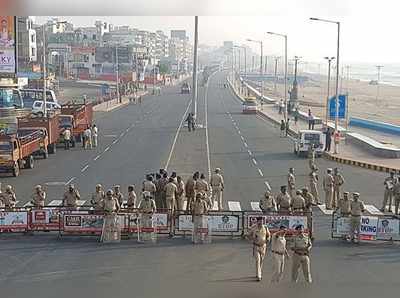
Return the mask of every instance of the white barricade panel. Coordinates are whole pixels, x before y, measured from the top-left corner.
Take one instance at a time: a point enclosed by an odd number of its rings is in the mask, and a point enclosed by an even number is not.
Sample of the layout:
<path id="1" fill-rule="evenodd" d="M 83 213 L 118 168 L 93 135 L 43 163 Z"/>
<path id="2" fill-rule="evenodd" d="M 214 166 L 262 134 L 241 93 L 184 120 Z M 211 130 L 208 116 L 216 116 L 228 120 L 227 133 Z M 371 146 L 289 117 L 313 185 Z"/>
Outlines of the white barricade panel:
<path id="1" fill-rule="evenodd" d="M 49 204 L 48 206 L 62 206 L 62 200 L 52 200 Z"/>
<path id="2" fill-rule="evenodd" d="M 33 205 L 30 201 L 26 203 L 22 206 L 25 207 L 29 207 L 33 206 Z"/>
<path id="3" fill-rule="evenodd" d="M 251 204 L 252 211 L 262 211 L 259 205 L 259 202 L 253 202 L 249 203 Z"/>
<path id="4" fill-rule="evenodd" d="M 214 201 L 212 209 L 214 211 L 218 211 L 218 202 L 216 201 Z"/>
<path id="5" fill-rule="evenodd" d="M 229 212 L 230 211 L 241 211 L 241 207 L 240 202 L 236 201 L 228 201 Z"/>
<path id="6" fill-rule="evenodd" d="M 332 215 L 333 211 L 334 210 L 327 210 L 325 204 L 321 204 L 323 205 L 318 205 L 319 209 L 326 215 Z"/>
<path id="7" fill-rule="evenodd" d="M 373 205 L 365 205 L 365 208 L 370 214 L 375 215 L 383 215 L 383 214 L 378 208 Z"/>

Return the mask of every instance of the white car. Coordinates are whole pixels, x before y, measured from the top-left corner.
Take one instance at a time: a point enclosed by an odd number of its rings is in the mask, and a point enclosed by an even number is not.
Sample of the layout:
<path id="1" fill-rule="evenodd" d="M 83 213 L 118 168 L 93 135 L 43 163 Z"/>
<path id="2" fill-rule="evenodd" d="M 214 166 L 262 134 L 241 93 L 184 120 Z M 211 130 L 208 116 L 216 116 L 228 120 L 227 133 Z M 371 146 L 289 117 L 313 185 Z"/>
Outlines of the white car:
<path id="1" fill-rule="evenodd" d="M 33 104 L 32 109 L 32 113 L 39 116 L 43 116 L 43 101 L 35 101 Z M 60 104 L 53 102 L 46 102 L 46 110 L 49 111 L 54 111 L 61 110 L 61 108 Z"/>
<path id="2" fill-rule="evenodd" d="M 315 149 L 315 155 L 320 157 L 323 153 L 325 148 L 325 136 L 322 131 L 310 130 L 300 130 L 297 138 L 294 142 L 294 153 L 299 156 L 302 155 L 307 156 L 309 150 L 311 145 L 313 145 Z"/>
<path id="3" fill-rule="evenodd" d="M 258 105 L 256 100 L 249 100 L 247 98 L 243 104 L 243 107 L 242 112 L 245 114 L 256 114 L 258 109 Z"/>

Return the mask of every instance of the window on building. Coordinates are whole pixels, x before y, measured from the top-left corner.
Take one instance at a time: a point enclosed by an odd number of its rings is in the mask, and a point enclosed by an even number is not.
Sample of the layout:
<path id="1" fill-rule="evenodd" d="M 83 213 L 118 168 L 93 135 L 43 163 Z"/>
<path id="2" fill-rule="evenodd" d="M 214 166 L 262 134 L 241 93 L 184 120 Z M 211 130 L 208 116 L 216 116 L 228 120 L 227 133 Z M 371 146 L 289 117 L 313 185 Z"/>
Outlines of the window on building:
<path id="1" fill-rule="evenodd" d="M 32 57 L 36 56 L 36 48 L 32 47 L 31 48 L 31 55 Z"/>
<path id="2" fill-rule="evenodd" d="M 31 42 L 34 43 L 35 41 L 35 36 L 33 33 L 31 36 Z"/>
<path id="3" fill-rule="evenodd" d="M 92 37 L 93 40 L 96 40 L 96 34 L 93 34 Z"/>

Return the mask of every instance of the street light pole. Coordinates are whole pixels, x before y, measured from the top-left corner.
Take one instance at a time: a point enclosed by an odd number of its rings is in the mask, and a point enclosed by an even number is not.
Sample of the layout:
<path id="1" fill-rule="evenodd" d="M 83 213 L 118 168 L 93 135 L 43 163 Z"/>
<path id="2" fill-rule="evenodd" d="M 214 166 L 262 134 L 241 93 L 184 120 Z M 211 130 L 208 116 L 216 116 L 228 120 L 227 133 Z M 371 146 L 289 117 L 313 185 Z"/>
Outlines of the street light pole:
<path id="1" fill-rule="evenodd" d="M 336 66 L 337 64 L 336 71 L 336 81 L 335 102 L 336 108 L 335 115 L 335 136 L 338 132 L 338 128 L 339 108 L 339 80 L 340 60 L 340 22 L 336 21 L 329 20 L 316 18 L 310 18 L 310 20 L 336 24 L 337 26 L 337 53 L 336 57 L 337 61 Z M 334 146 L 334 153 L 337 154 L 337 147 L 339 146 Z"/>
<path id="2" fill-rule="evenodd" d="M 47 117 L 47 92 L 46 87 L 47 89 L 46 82 L 47 71 L 46 68 L 46 39 L 45 28 L 46 24 L 43 24 L 42 26 L 43 40 L 43 116 L 46 117 Z"/>
<path id="3" fill-rule="evenodd" d="M 118 46 L 116 46 L 116 65 L 117 63 L 116 68 L 116 89 L 118 102 L 121 103 L 122 101 L 120 97 L 119 80 L 119 63 L 118 50 Z"/>
<path id="4" fill-rule="evenodd" d="M 195 119 L 197 115 L 197 91 L 198 93 L 197 86 L 197 72 L 198 46 L 198 16 L 195 16 L 195 26 L 194 43 L 193 72 L 193 84 L 192 105 L 191 110 L 194 117 Z"/>
<path id="5" fill-rule="evenodd" d="M 376 99 L 376 103 L 378 103 L 379 97 L 380 85 L 381 69 L 384 67 L 381 65 L 377 65 L 376 67 L 378 71 L 377 80 L 377 90 Z"/>
<path id="6" fill-rule="evenodd" d="M 279 57 L 275 57 L 275 62 L 274 77 L 274 92 L 276 95 L 277 91 L 277 76 L 278 60 L 281 58 Z"/>
<path id="7" fill-rule="evenodd" d="M 263 77 L 263 42 L 261 40 L 257 40 L 247 39 L 247 41 L 252 42 L 258 43 L 260 46 L 260 72 L 261 86 L 260 97 L 261 95 L 261 100 L 263 100 L 263 88 L 264 84 Z"/>
<path id="8" fill-rule="evenodd" d="M 329 103 L 330 89 L 330 85 L 331 67 L 331 62 L 336 58 L 334 57 L 325 57 L 324 60 L 325 58 L 328 62 L 328 76 L 327 93 L 326 108 L 325 119 L 325 123 L 326 127 L 328 127 Z"/>

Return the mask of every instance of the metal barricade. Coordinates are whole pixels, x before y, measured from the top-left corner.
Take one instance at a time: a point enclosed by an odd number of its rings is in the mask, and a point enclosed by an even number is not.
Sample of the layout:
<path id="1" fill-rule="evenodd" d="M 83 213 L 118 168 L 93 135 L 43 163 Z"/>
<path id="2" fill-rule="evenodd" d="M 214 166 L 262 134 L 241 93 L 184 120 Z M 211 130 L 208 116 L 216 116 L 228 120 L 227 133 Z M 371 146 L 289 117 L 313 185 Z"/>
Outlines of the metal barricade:
<path id="1" fill-rule="evenodd" d="M 157 241 L 157 236 L 158 228 L 157 217 L 152 214 L 140 214 L 139 219 L 138 241 L 141 242 L 146 242 L 151 241 L 149 242 L 156 243 Z"/>
<path id="2" fill-rule="evenodd" d="M 103 218 L 103 226 L 101 235 L 100 242 L 107 243 L 116 243 L 120 242 L 121 238 L 121 228 L 118 214 L 114 213 L 110 213 L 112 214 L 106 214 Z"/>
<path id="3" fill-rule="evenodd" d="M 193 217 L 192 234 L 192 241 L 194 244 L 203 243 L 207 243 L 207 244 L 211 243 L 212 239 L 212 231 L 211 216 L 203 215 L 196 215 Z"/>

